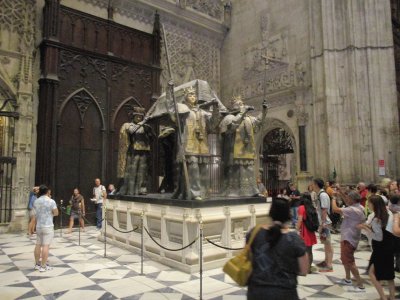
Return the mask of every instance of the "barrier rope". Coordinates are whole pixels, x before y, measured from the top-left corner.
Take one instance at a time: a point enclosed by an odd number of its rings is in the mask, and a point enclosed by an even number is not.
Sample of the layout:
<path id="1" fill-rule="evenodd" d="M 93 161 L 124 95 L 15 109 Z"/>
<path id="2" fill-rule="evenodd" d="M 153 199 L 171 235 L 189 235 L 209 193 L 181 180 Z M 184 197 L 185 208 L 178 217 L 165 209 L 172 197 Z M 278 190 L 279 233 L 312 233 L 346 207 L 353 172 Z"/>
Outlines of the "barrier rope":
<path id="1" fill-rule="evenodd" d="M 139 230 L 140 226 L 135 226 L 137 227 L 133 229 L 128 231 L 122 231 L 116 228 L 111 224 L 107 224 L 110 226 L 115 230 L 121 233 L 128 233 L 135 232 L 138 228 Z"/>
<path id="2" fill-rule="evenodd" d="M 146 227 L 142 227 L 144 228 L 146 232 L 154 243 L 158 245 L 159 247 L 165 250 L 172 251 L 180 251 L 185 249 L 193 245 L 198 239 L 198 237 L 195 238 L 192 242 L 185 246 L 181 248 L 177 249 L 171 249 L 163 246 L 154 239 L 151 235 Z"/>
<path id="3" fill-rule="evenodd" d="M 88 220 L 85 216 L 89 214 L 96 214 L 96 212 L 92 212 L 94 213 L 85 213 L 85 215 L 81 214 L 80 216 L 86 223 L 86 225 L 89 225 L 96 226 L 96 224 L 94 224 L 89 221 Z M 63 214 L 69 217 L 70 217 L 70 214 L 67 214 L 66 211 L 66 207 L 60 207 L 60 211 L 62 215 Z M 99 221 L 101 222 L 106 218 L 103 218 Z"/>
<path id="4" fill-rule="evenodd" d="M 222 246 L 217 244 L 213 242 L 209 239 L 205 237 L 205 240 L 211 244 L 219 248 L 227 250 L 241 250 L 245 248 L 241 247 L 243 248 L 231 248 Z"/>
<path id="5" fill-rule="evenodd" d="M 87 225 L 97 226 L 96 225 L 98 224 L 94 224 L 89 221 L 84 217 L 86 216 L 81 215 L 81 219 L 82 217 L 85 221 Z M 101 222 L 106 218 L 103 218 L 99 221 Z"/>

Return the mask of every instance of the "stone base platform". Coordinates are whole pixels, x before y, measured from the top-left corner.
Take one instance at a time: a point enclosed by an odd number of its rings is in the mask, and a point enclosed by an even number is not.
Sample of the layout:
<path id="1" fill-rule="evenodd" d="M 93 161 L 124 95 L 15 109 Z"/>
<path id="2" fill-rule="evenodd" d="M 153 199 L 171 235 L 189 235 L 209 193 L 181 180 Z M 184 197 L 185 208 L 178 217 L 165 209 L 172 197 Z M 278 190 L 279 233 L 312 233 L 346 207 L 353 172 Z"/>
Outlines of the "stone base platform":
<path id="1" fill-rule="evenodd" d="M 239 248 L 244 246 L 245 233 L 256 224 L 267 222 L 267 214 L 271 204 L 266 202 L 265 198 L 259 197 L 237 198 L 226 198 L 218 197 L 201 201 L 174 200 L 167 194 L 163 195 L 131 196 L 110 196 L 107 202 L 106 212 L 108 225 L 106 229 L 107 242 L 137 252 L 141 250 L 141 229 L 130 233 L 121 233 L 114 229 L 110 225 L 122 231 L 129 231 L 140 225 L 142 216 L 144 225 L 157 242 L 163 246 L 172 249 L 177 249 L 187 245 L 199 236 L 200 225 L 202 221 L 204 237 L 219 245 L 230 248 Z M 189 273 L 199 272 L 199 259 L 200 241 L 198 240 L 191 246 L 183 250 L 173 251 L 162 249 L 152 241 L 145 231 L 144 234 L 144 249 L 145 257 Z M 223 266 L 227 259 L 239 251 L 221 249 L 209 243 L 204 238 L 203 243 L 203 269 L 205 270 Z M 103 220 L 103 234 L 105 225 Z M 99 238 L 104 239 L 104 234 Z"/>

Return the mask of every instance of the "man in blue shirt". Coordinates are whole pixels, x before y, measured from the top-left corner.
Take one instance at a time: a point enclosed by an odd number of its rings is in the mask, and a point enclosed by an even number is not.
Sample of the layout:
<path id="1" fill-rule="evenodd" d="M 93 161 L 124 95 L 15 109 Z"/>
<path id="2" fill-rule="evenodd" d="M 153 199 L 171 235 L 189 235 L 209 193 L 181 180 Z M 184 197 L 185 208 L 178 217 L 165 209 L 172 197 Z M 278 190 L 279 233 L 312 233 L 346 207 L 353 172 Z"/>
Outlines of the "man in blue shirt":
<path id="1" fill-rule="evenodd" d="M 39 187 L 35 186 L 29 194 L 29 199 L 28 206 L 29 216 L 30 218 L 28 226 L 28 235 L 32 236 L 31 235 L 35 232 L 35 230 L 36 221 L 34 213 L 33 206 L 34 203 L 37 198 L 37 194 L 39 190 Z"/>

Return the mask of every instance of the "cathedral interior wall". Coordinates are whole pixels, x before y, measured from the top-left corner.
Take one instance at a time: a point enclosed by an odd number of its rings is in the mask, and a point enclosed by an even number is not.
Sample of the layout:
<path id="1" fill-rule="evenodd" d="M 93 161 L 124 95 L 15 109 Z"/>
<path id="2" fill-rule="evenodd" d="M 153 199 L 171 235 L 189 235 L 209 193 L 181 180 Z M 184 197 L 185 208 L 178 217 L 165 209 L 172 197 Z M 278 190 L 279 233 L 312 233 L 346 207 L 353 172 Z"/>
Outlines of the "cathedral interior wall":
<path id="1" fill-rule="evenodd" d="M 198 78 L 208 81 L 224 103 L 228 106 L 233 95 L 241 94 L 247 104 L 256 107 L 255 116 L 260 112 L 263 99 L 267 99 L 270 106 L 267 121 L 262 130 L 263 135 L 275 126 L 289 128 L 295 142 L 295 169 L 292 175 L 298 178 L 314 176 L 331 177 L 333 170 L 337 171 L 339 182 L 353 183 L 359 180 L 376 181 L 385 176 L 399 177 L 399 122 L 393 52 L 393 37 L 389 2 L 385 1 L 263 0 L 244 1 L 233 0 L 229 11 L 214 0 L 209 2 L 200 11 L 197 1 L 145 0 L 134 1 L 126 0 L 114 1 L 113 11 L 108 11 L 108 0 L 61 0 L 60 4 L 106 19 L 110 16 L 115 22 L 150 33 L 153 29 L 154 14 L 157 9 L 166 29 L 172 72 L 176 85 Z M 0 9 L 14 18 L 0 22 L 0 74 L 2 95 L 15 99 L 20 116 L 15 125 L 14 156 L 17 160 L 12 186 L 14 212 L 12 230 L 18 230 L 24 227 L 27 220 L 26 205 L 28 192 L 34 183 L 36 148 L 44 146 L 36 143 L 36 124 L 42 113 L 38 111 L 38 81 L 40 77 L 40 52 L 38 47 L 42 38 L 42 11 L 45 0 L 6 0 Z M 161 86 L 165 87 L 168 80 L 165 52 L 162 48 L 161 63 L 162 67 Z M 307 170 L 301 170 L 299 148 L 304 143 L 306 148 Z M 378 160 L 385 160 L 386 174 L 378 176 Z M 305 126 L 306 138 L 303 142 L 299 140 L 299 129 Z"/>

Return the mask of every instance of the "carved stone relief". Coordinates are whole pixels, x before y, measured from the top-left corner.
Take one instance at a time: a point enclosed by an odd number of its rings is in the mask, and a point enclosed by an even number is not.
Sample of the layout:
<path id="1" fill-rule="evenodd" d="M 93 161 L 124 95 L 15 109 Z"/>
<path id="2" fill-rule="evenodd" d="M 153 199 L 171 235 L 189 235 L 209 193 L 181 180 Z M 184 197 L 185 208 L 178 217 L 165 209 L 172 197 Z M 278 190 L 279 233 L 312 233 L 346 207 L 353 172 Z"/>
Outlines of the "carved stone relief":
<path id="1" fill-rule="evenodd" d="M 9 227 L 4 227 L 3 230 L 22 230 L 26 223 L 25 214 L 26 202 L 25 198 L 26 192 L 32 184 L 30 174 L 32 165 L 34 165 L 31 146 L 35 130 L 33 114 L 34 80 L 35 71 L 33 65 L 35 54 L 36 2 L 35 0 L 2 0 L 0 4 L 0 79 L 1 83 L 0 94 L 1 99 L 12 99 L 11 103 L 1 109 L 19 114 L 19 118 L 15 120 L 7 119 L 6 124 L 13 124 L 9 135 L 4 137 L 3 144 L 12 145 L 7 152 L 2 152 L 0 156 L 6 156 L 16 161 L 16 166 L 13 170 L 13 180 L 6 183 L 11 192 L 10 199 L 2 199 L 11 203 L 11 209 L 16 209 L 11 217 L 11 222 Z M 3 223 L 10 221 L 3 219 Z"/>
<path id="2" fill-rule="evenodd" d="M 2 54 L 0 61 L 1 66 L 0 75 L 5 82 L 15 90 L 21 89 L 25 92 L 32 93 L 32 91 L 28 91 L 24 85 L 32 82 L 33 57 L 35 52 L 34 48 L 35 26 L 35 0 L 4 0 L 0 6 L 0 50 Z M 16 41 L 9 43 L 3 39 L 11 39 Z"/>
<path id="3" fill-rule="evenodd" d="M 268 13 L 262 13 L 260 20 L 260 30 L 261 36 L 259 42 L 246 47 L 243 51 L 243 56 L 244 66 L 242 78 L 244 83 L 239 92 L 247 99 L 263 95 L 264 93 L 269 94 L 306 85 L 306 68 L 304 62 L 298 61 L 294 63 L 290 63 L 288 55 L 288 48 L 289 30 L 287 29 L 277 33 L 272 33 L 270 30 L 269 18 Z"/>
<path id="4" fill-rule="evenodd" d="M 218 0 L 185 0 L 187 6 L 199 12 L 207 15 L 211 17 L 216 19 L 221 20 L 223 16 L 224 5 L 224 1 Z"/>
<path id="5" fill-rule="evenodd" d="M 35 0 L 3 0 L 0 6 L 0 28 L 9 30 L 17 32 L 21 35 L 33 27 L 35 15 Z"/>
<path id="6" fill-rule="evenodd" d="M 208 81 L 210 85 L 214 90 L 219 91 L 220 83 L 219 69 L 220 59 L 220 52 L 219 47 L 212 42 L 201 38 L 202 37 L 195 37 L 187 32 L 175 27 L 167 26 L 166 29 L 167 42 L 170 62 L 175 84 L 178 85 L 193 79 L 200 79 Z M 163 70 L 161 77 L 161 85 L 164 90 L 166 86 L 169 78 L 165 49 L 166 46 L 162 45 L 161 63 Z"/>

